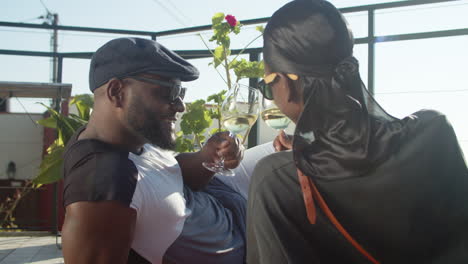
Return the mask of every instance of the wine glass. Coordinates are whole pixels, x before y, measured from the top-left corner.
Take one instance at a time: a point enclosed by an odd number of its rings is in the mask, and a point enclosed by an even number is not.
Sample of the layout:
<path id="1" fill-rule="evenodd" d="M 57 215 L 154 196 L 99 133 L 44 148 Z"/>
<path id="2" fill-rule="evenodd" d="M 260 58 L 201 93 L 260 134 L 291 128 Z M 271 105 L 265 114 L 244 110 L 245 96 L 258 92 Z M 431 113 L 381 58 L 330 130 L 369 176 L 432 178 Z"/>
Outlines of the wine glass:
<path id="1" fill-rule="evenodd" d="M 251 128 L 257 120 L 259 112 L 259 94 L 258 90 L 249 86 L 237 83 L 227 92 L 227 93 L 221 107 L 222 123 L 223 127 L 229 131 L 231 137 L 241 136 L 243 145 Z M 220 157 L 220 159 L 215 162 L 210 163 L 205 161 L 202 165 L 209 170 L 226 176 L 230 176 L 234 175 L 234 171 L 224 167 L 224 157 Z"/>
<path id="2" fill-rule="evenodd" d="M 267 125 L 272 128 L 278 131 L 286 129 L 289 125 L 291 121 L 276 105 L 273 100 L 269 100 L 265 98 L 263 98 L 261 104 L 262 113 L 261 114 L 262 118 Z"/>

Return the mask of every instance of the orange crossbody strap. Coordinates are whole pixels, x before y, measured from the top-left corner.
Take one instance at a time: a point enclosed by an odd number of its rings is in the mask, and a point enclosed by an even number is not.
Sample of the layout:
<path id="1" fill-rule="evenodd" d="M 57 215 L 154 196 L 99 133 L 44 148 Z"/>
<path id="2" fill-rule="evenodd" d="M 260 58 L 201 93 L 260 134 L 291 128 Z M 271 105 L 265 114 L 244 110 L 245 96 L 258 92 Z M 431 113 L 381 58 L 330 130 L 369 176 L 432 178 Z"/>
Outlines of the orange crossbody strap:
<path id="1" fill-rule="evenodd" d="M 311 224 L 315 224 L 317 215 L 316 212 L 316 208 L 314 202 L 314 198 L 315 198 L 319 206 L 327 217 L 335 227 L 345 238 L 350 243 L 363 255 L 370 261 L 375 264 L 381 264 L 377 260 L 370 255 L 357 241 L 352 238 L 352 237 L 344 228 L 339 222 L 329 208 L 321 195 L 313 182 L 310 178 L 303 174 L 301 170 L 297 169 L 299 181 L 301 186 L 302 191 L 306 209 L 308 219 Z"/>

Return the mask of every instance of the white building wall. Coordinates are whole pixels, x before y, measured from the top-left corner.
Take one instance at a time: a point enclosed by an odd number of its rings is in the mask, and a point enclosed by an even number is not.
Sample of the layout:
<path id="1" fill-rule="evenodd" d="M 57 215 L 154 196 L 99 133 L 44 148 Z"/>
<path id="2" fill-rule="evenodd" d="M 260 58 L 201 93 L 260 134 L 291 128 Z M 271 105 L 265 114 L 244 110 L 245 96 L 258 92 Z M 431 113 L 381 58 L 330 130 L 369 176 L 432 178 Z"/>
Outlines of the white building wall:
<path id="1" fill-rule="evenodd" d="M 17 171 L 15 179 L 30 179 L 36 175 L 37 175 L 39 166 L 42 159 L 43 137 L 44 128 L 40 125 L 32 122 L 43 118 L 41 114 L 33 114 L 11 113 L 2 113 L 0 116 L 0 122 L 1 126 L 0 133 L 0 179 L 7 179 L 6 171 L 8 163 L 11 161 L 15 162 Z"/>

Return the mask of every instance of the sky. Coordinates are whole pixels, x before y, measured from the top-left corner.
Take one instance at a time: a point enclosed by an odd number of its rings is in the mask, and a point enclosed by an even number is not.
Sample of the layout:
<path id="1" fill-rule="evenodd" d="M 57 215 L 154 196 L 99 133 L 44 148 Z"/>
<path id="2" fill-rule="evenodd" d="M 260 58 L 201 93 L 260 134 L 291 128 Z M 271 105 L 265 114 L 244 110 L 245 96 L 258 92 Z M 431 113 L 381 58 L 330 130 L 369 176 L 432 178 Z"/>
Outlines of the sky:
<path id="1" fill-rule="evenodd" d="M 401 118 L 421 109 L 436 109 L 446 114 L 454 127 L 465 153 L 468 153 L 468 75 L 466 63 L 468 59 L 468 35 L 464 36 L 380 43 L 376 45 L 375 92 L 377 101 L 390 113 Z M 38 17 L 46 13 L 46 8 L 53 13 L 59 13 L 59 25 L 154 31 L 161 31 L 210 24 L 212 15 L 217 12 L 234 15 L 240 20 L 267 17 L 289 0 L 240 0 L 232 1 L 210 0 L 98 0 L 65 1 L 61 0 L 0 0 L 0 21 L 38 23 L 42 22 Z M 468 28 L 468 0 L 377 11 L 375 19 L 377 36 L 464 28 Z M 50 58 L 0 55 L 0 81 L 11 81 L 50 82 Z M 0 49 L 15 49 L 33 51 L 50 51 L 50 31 L 19 28 L 0 27 Z M 207 66 L 211 59 L 190 60 L 201 72 L 200 80 L 185 84 L 189 89 L 186 96 L 186 101 L 202 99 L 224 88 L 224 83 L 211 66 Z M 92 52 L 109 40 L 123 35 L 59 31 L 59 52 Z M 63 82 L 73 84 L 72 95 L 88 93 L 88 79 L 89 59 L 64 59 Z M 192 33 L 158 38 L 159 42 L 174 50 L 206 49 L 199 36 Z M 362 12 L 345 15 L 356 38 L 365 37 L 367 33 L 367 14 Z M 241 48 L 258 35 L 253 26 L 245 26 L 240 35 L 232 37 L 232 48 Z M 20 104 L 18 99 L 11 101 L 11 110 L 19 112 L 42 112 L 42 106 L 34 103 L 39 100 L 23 99 Z M 362 79 L 367 83 L 367 45 L 355 45 L 354 55 L 360 60 Z M 338 7 L 345 7 L 387 2 L 372 0 L 337 0 L 331 2 Z M 211 31 L 201 32 L 205 41 L 211 37 Z M 260 38 L 251 47 L 261 47 L 262 43 Z"/>

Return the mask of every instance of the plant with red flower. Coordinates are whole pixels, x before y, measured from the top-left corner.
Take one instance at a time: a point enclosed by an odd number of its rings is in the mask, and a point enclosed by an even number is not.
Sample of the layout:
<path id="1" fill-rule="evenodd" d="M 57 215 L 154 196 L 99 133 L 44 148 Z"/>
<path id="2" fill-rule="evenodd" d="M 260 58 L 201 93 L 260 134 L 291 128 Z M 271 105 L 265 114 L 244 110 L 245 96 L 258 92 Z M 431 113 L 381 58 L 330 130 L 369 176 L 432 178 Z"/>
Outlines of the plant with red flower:
<path id="1" fill-rule="evenodd" d="M 215 69 L 220 65 L 224 66 L 226 79 L 225 80 L 229 90 L 233 83 L 238 81 L 243 78 L 258 78 L 262 76 L 264 71 L 263 62 L 249 61 L 245 59 L 237 59 L 240 54 L 252 43 L 261 36 L 261 34 L 247 44 L 243 50 L 236 55 L 233 59 L 228 59 L 231 55 L 230 44 L 231 43 L 230 34 L 233 33 L 236 35 L 240 33 L 241 28 L 243 25 L 232 15 L 226 15 L 223 13 L 216 13 L 212 18 L 212 23 L 213 35 L 209 41 L 217 43 L 217 47 L 212 51 L 213 61 L 209 64 L 214 65 Z M 263 33 L 263 27 L 258 25 L 257 30 Z M 236 79 L 231 78 L 231 70 L 236 75 Z M 206 47 L 211 50 L 205 42 Z"/>
<path id="2" fill-rule="evenodd" d="M 214 66 L 227 85 L 229 90 L 233 86 L 233 82 L 237 82 L 242 78 L 257 78 L 263 76 L 263 62 L 251 61 L 244 59 L 236 59 L 243 51 L 239 52 L 238 55 L 231 59 L 230 40 L 230 33 L 239 34 L 241 29 L 242 25 L 234 16 L 221 13 L 216 13 L 212 19 L 213 35 L 210 40 L 218 45 L 213 51 L 208 45 L 200 34 L 198 34 L 206 47 L 213 55 L 213 61 L 209 64 Z M 187 109 L 183 116 L 180 124 L 181 130 L 177 135 L 176 144 L 176 151 L 180 153 L 195 151 L 201 147 L 205 141 L 207 134 L 212 135 L 217 132 L 222 131 L 222 120 L 221 107 L 225 96 L 226 90 L 224 89 L 210 96 L 205 100 L 198 100 L 187 105 Z M 218 126 L 207 133 L 207 129 L 211 126 L 214 120 L 217 120 Z M 220 73 L 218 69 L 219 64 L 223 66 L 225 70 L 225 74 Z M 206 108 L 206 102 L 214 102 L 214 107 Z M 261 36 L 261 34 L 246 45 L 244 49 Z M 237 78 L 231 81 L 231 71 L 235 74 Z M 263 32 L 263 27 L 258 26 L 257 30 Z M 227 76 L 224 79 L 223 75 Z"/>

